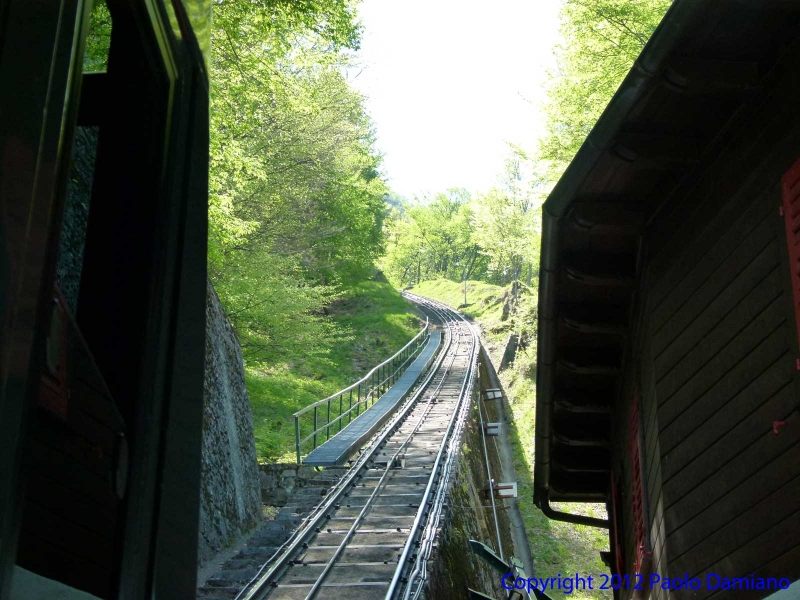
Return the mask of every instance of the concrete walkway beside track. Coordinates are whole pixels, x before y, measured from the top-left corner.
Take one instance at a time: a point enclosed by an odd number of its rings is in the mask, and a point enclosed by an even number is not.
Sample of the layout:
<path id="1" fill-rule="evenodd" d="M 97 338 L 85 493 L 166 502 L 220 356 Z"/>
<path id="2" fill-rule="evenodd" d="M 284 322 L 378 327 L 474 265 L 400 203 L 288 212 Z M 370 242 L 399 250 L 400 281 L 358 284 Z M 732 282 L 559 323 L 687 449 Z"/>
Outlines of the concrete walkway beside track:
<path id="1" fill-rule="evenodd" d="M 389 418 L 408 395 L 431 360 L 441 343 L 441 330 L 433 330 L 430 335 L 428 342 L 419 355 L 392 387 L 370 407 L 335 435 L 308 454 L 302 461 L 304 465 L 319 466 L 341 466 L 365 444 Z"/>

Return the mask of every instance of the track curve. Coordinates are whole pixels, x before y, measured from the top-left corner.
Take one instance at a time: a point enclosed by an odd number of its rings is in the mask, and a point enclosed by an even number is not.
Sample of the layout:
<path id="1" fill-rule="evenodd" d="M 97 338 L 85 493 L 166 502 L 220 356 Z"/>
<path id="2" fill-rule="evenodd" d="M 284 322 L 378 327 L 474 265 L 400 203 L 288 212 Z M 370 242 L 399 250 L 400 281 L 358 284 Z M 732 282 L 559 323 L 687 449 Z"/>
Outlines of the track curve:
<path id="1" fill-rule="evenodd" d="M 458 313 L 438 302 L 410 294 L 403 294 L 432 316 L 444 331 L 444 342 L 432 366 L 407 401 L 365 447 L 336 486 L 331 489 L 324 500 L 238 595 L 235 600 L 306 600 L 335 597 L 339 600 L 406 599 L 419 597 L 424 585 L 428 560 L 442 513 L 447 485 L 457 451 L 457 443 L 468 412 L 476 374 L 479 342 L 474 330 Z"/>

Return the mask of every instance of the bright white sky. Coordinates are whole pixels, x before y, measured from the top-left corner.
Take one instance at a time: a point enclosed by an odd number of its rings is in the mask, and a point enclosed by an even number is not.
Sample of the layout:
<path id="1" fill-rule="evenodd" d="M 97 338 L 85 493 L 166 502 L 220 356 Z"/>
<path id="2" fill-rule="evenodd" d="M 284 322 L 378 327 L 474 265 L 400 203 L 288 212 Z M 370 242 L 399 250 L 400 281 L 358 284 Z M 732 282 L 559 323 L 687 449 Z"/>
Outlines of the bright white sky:
<path id="1" fill-rule="evenodd" d="M 509 141 L 533 150 L 540 128 L 539 107 L 544 99 L 542 87 L 553 60 L 552 48 L 558 40 L 558 12 L 561 0 L 369 0 L 362 0 L 358 11 L 365 30 L 358 62 L 364 69 L 350 72 L 351 84 L 367 97 L 367 109 L 376 124 L 379 150 L 385 155 L 383 168 L 394 191 L 408 198 L 427 192 L 434 193 L 462 186 L 474 193 L 484 191 L 495 184 L 502 171 Z"/>

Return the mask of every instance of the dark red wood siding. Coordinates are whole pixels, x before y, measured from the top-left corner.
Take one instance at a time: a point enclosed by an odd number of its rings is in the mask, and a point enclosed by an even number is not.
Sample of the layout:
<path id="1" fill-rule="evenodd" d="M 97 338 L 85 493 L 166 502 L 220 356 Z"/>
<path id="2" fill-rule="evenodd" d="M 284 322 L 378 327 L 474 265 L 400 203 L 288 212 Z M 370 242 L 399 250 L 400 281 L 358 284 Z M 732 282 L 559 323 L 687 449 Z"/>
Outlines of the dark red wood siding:
<path id="1" fill-rule="evenodd" d="M 647 487 L 652 514 L 663 508 L 663 533 L 666 543 L 660 554 L 657 537 L 652 539 L 655 563 L 666 562 L 669 575 L 716 573 L 726 577 L 760 576 L 800 578 L 800 433 L 797 318 L 798 268 L 795 234 L 800 217 L 793 201 L 800 192 L 794 166 L 788 179 L 784 175 L 800 153 L 800 126 L 792 99 L 800 93 L 796 79 L 776 72 L 769 90 L 731 125 L 726 147 L 700 163 L 691 184 L 651 221 L 646 263 L 648 299 L 643 308 L 647 327 L 638 333 L 641 351 L 636 358 L 641 370 Z M 715 595 L 704 587 L 695 593 L 673 592 L 673 597 L 707 598 Z M 726 598 L 767 596 L 768 592 L 722 592 Z M 658 536 L 657 516 L 651 515 L 651 535 Z"/>
<path id="2" fill-rule="evenodd" d="M 781 180 L 782 202 L 782 212 L 784 217 L 790 274 L 792 286 L 796 327 L 798 339 L 800 342 L 800 158 L 784 175 Z"/>

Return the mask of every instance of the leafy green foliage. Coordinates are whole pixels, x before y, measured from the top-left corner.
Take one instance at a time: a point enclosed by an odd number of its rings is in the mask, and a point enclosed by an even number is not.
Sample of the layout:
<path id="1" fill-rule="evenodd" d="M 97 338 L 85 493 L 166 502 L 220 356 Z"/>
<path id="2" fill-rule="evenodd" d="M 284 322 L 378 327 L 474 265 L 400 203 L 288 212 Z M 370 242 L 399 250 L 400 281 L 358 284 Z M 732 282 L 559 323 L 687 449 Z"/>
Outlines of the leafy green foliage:
<path id="1" fill-rule="evenodd" d="M 478 256 L 478 247 L 471 241 L 472 227 L 472 213 L 469 194 L 465 190 L 452 189 L 426 200 L 426 204 L 405 205 L 402 212 L 394 209 L 387 224 L 388 236 L 388 254 L 383 266 L 392 280 L 401 285 L 409 281 L 441 276 L 458 279 L 475 268 Z"/>
<path id="2" fill-rule="evenodd" d="M 368 277 L 383 246 L 382 224 L 386 210 L 384 200 L 387 190 L 379 171 L 380 157 L 374 148 L 374 132 L 361 98 L 346 82 L 347 51 L 358 47 L 360 32 L 352 2 L 341 0 L 262 0 L 254 2 L 223 1 L 215 4 L 212 34 L 209 230 L 209 273 L 241 339 L 247 364 L 269 366 L 283 354 L 303 351 L 311 355 L 323 355 L 347 336 L 326 314 L 326 308 L 354 283 Z"/>
<path id="3" fill-rule="evenodd" d="M 501 185 L 473 198 L 466 190 L 454 189 L 417 204 L 403 206 L 404 211 L 395 210 L 387 223 L 387 256 L 381 265 L 391 280 L 400 285 L 441 277 L 457 281 L 465 279 L 482 279 L 495 284 L 505 284 L 525 276 L 528 286 L 538 270 L 540 211 L 547 187 L 546 176 L 537 170 L 521 149 L 512 147 L 512 153 L 506 162 L 505 177 Z"/>
<path id="4" fill-rule="evenodd" d="M 211 99 L 209 230 L 209 274 L 241 342 L 253 415 L 258 459 L 294 461 L 294 427 L 292 413 L 343 388 L 406 343 L 419 330 L 419 320 L 408 312 L 409 305 L 389 284 L 367 280 L 374 275 L 374 259 L 383 251 L 387 188 L 380 172 L 380 157 L 374 147 L 374 132 L 360 96 L 350 88 L 344 74 L 348 65 L 347 52 L 358 47 L 361 31 L 349 0 L 222 0 L 214 4 L 210 71 Z"/>
<path id="5" fill-rule="evenodd" d="M 89 25 L 89 30 L 86 36 L 83 65 L 83 72 L 101 72 L 107 70 L 112 26 L 111 15 L 104 0 L 98 0 L 93 4 Z"/>
<path id="6" fill-rule="evenodd" d="M 251 362 L 246 368 L 246 378 L 251 400 L 257 453 L 260 461 L 294 462 L 295 458 L 293 413 L 313 402 L 329 396 L 362 377 L 374 366 L 393 354 L 418 332 L 424 321 L 409 312 L 409 305 L 390 284 L 378 281 L 366 281 L 354 285 L 329 306 L 330 324 L 341 334 L 319 345 L 325 352 L 308 352 L 306 348 L 292 344 L 286 345 L 279 356 L 272 356 L 269 361 Z"/>
<path id="7" fill-rule="evenodd" d="M 281 359 L 290 348 L 312 356 L 324 355 L 330 345 L 347 339 L 346 334 L 337 328 L 325 315 L 325 309 L 338 295 L 337 290 L 329 286 L 309 284 L 291 261 L 264 253 L 253 252 L 237 254 L 237 261 L 228 261 L 225 284 L 219 287 L 219 295 L 228 317 L 238 334 L 246 364 L 271 363 Z"/>
<path id="8" fill-rule="evenodd" d="M 557 163 L 552 175 L 557 178 L 578 150 L 669 7 L 672 0 L 567 0 L 562 9 L 561 20 L 562 43 L 556 47 L 557 69 L 552 73 L 546 112 L 546 133 L 540 141 L 541 158 Z"/>

